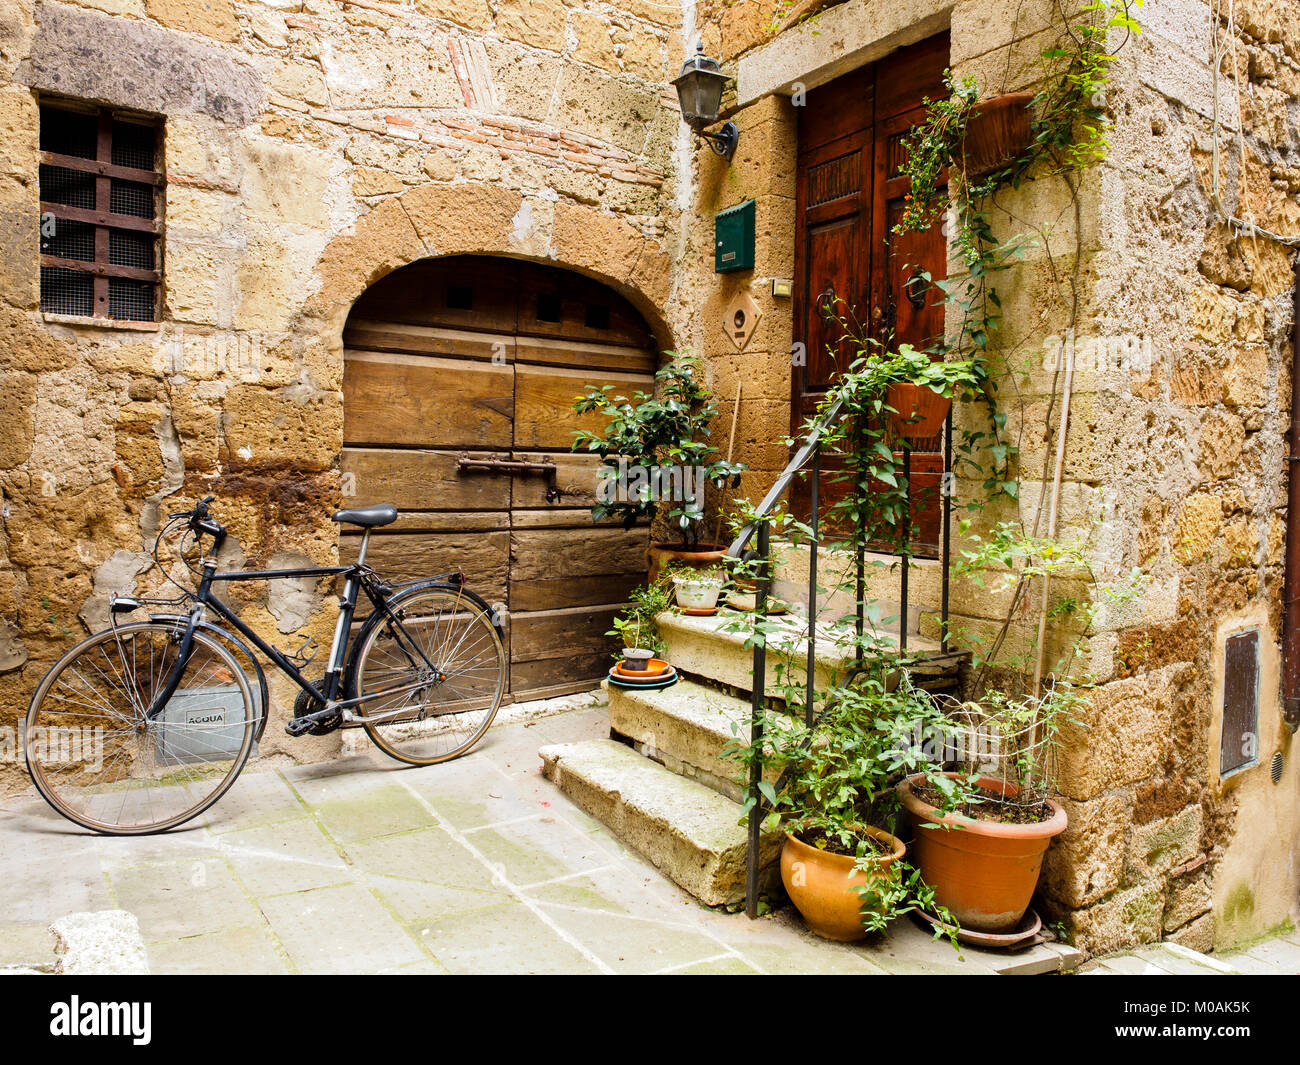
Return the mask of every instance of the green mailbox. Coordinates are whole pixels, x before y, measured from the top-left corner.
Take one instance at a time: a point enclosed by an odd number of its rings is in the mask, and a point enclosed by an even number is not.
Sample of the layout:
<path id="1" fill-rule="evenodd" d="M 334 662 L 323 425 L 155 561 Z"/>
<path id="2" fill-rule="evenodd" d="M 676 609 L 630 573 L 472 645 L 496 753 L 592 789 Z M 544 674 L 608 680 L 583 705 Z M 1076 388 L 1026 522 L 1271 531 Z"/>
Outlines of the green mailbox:
<path id="1" fill-rule="evenodd" d="M 755 231 L 755 200 L 750 200 L 724 210 L 715 216 L 715 273 L 752 269 L 754 265 Z"/>

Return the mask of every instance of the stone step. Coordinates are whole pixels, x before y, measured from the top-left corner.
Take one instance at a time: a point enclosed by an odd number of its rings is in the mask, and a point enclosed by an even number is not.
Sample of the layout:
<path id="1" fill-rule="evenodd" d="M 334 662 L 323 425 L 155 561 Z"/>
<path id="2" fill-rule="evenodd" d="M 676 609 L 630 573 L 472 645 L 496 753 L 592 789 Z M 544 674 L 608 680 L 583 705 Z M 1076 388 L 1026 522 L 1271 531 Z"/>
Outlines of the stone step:
<path id="1" fill-rule="evenodd" d="M 723 612 L 708 618 L 668 613 L 657 617 L 659 631 L 667 646 L 666 658 L 682 673 L 712 681 L 746 694 L 753 691 L 753 649 L 745 647 L 745 632 L 728 630 L 736 624 L 736 614 Z M 769 636 L 766 675 L 766 695 L 780 699 L 783 693 L 782 678 L 802 690 L 807 672 L 807 620 L 796 613 L 770 619 L 782 630 Z M 910 635 L 907 651 L 924 655 L 926 660 L 911 668 L 915 679 L 923 681 L 926 687 L 945 687 L 955 682 L 963 655 L 954 653 L 940 654 L 936 640 Z M 814 685 L 821 691 L 846 675 L 854 660 L 853 652 L 824 627 L 819 625 L 815 651 Z M 895 637 L 882 633 L 879 638 L 885 647 L 895 647 Z"/>
<path id="2" fill-rule="evenodd" d="M 539 751 L 545 775 L 583 811 L 605 824 L 616 838 L 652 862 L 665 875 L 706 905 L 727 905 L 743 901 L 745 889 L 746 828 L 740 823 L 741 807 L 701 783 L 679 775 L 614 740 L 588 740 L 544 747 Z M 760 881 L 767 891 L 779 881 L 778 860 L 782 838 L 780 832 L 764 834 L 761 850 L 764 874 Z"/>
<path id="3" fill-rule="evenodd" d="M 683 679 L 670 688 L 646 691 L 608 687 L 610 730 L 629 741 L 638 752 L 678 774 L 696 780 L 736 803 L 742 802 L 746 769 L 741 761 L 723 756 L 728 747 L 747 743 L 751 711 L 749 701 L 694 681 Z M 766 776 L 773 781 L 777 774 L 769 769 Z"/>

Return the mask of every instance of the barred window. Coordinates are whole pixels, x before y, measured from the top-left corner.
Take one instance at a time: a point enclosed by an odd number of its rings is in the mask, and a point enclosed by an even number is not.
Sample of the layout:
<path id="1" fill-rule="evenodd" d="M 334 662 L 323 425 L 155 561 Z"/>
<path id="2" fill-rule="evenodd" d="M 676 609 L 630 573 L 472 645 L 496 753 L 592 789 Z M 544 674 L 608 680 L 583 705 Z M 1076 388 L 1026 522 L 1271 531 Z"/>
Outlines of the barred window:
<path id="1" fill-rule="evenodd" d="M 50 313 L 143 322 L 158 321 L 161 272 L 161 223 L 164 180 L 160 155 L 160 123 L 106 109 L 79 108 L 65 103 L 42 102 L 40 112 L 41 310 Z"/>

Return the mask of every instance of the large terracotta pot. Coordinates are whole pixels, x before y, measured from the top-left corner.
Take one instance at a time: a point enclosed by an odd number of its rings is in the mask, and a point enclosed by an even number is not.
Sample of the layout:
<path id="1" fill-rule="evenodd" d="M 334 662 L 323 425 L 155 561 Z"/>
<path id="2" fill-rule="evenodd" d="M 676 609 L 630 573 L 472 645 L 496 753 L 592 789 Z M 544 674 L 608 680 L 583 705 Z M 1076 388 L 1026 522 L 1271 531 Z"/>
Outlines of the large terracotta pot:
<path id="1" fill-rule="evenodd" d="M 1031 131 L 1030 101 L 1034 98 L 1032 93 L 1012 93 L 976 102 L 967 123 L 965 140 L 962 149 L 964 169 L 968 177 L 976 178 L 1006 166 L 1022 152 L 1029 143 Z"/>
<path id="2" fill-rule="evenodd" d="M 829 853 L 803 843 L 787 832 L 780 862 L 782 879 L 787 893 L 811 930 L 824 938 L 845 942 L 859 940 L 867 935 L 860 918 L 861 898 L 853 888 L 866 883 L 870 874 L 856 870 L 854 857 Z M 891 853 L 876 860 L 876 868 L 882 872 L 904 856 L 905 847 L 897 838 L 879 829 L 865 826 L 862 831 L 890 848 Z"/>
<path id="3" fill-rule="evenodd" d="M 913 794 L 911 785 L 920 775 L 906 779 L 899 787 L 899 795 L 914 824 L 912 856 L 926 884 L 934 889 L 937 902 L 949 910 L 964 929 L 1001 934 L 1015 930 L 1031 901 L 1050 840 L 1067 828 L 1067 816 L 1060 805 L 1049 799 L 1052 817 L 1036 824 L 1009 824 L 976 820 L 957 814 L 941 817 L 936 809 Z M 978 781 L 979 788 L 1008 795 L 1002 782 L 985 776 Z"/>
<path id="4" fill-rule="evenodd" d="M 925 386 L 903 383 L 889 385 L 886 395 L 886 403 L 898 413 L 889 415 L 889 421 L 897 434 L 907 439 L 921 439 L 935 436 L 942 431 L 952 400 Z"/>
<path id="5" fill-rule="evenodd" d="M 658 579 L 664 568 L 673 563 L 682 564 L 697 568 L 704 568 L 721 563 L 725 556 L 725 547 L 710 544 L 702 545 L 691 551 L 682 550 L 679 545 L 672 543 L 652 543 L 647 551 L 648 567 L 648 580 L 652 583 Z"/>

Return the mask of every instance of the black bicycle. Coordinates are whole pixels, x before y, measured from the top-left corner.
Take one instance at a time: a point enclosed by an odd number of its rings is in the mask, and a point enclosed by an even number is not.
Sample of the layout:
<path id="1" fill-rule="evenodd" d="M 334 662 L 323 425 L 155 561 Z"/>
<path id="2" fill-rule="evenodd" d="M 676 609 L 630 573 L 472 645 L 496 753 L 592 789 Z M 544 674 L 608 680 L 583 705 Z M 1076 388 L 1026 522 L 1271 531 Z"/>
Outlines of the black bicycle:
<path id="1" fill-rule="evenodd" d="M 466 587 L 464 574 L 450 573 L 394 585 L 383 580 L 365 561 L 372 529 L 393 523 L 398 511 L 390 504 L 338 511 L 333 520 L 365 529 L 356 562 L 338 567 L 217 572 L 217 558 L 227 531 L 210 513 L 211 495 L 191 510 L 171 515 L 153 547 L 160 572 L 167 573 L 158 554 L 165 537 L 180 532 L 180 556 L 197 553 L 197 570 L 187 561 L 196 586 L 169 600 L 117 595 L 110 601 L 111 626 L 71 648 L 43 677 L 28 708 L 24 745 L 28 769 L 39 792 L 59 813 L 83 827 L 111 835 L 147 834 L 177 827 L 211 806 L 230 788 L 263 735 L 269 698 L 265 672 L 251 649 L 256 648 L 300 688 L 287 730 L 292 737 L 360 726 L 387 755 L 413 765 L 430 765 L 463 755 L 483 737 L 501 705 L 506 683 L 506 655 L 501 627 L 491 607 Z M 260 637 L 213 589 L 221 583 L 328 577 L 344 579 L 338 618 L 324 677 L 310 681 L 303 673 L 317 651 L 310 639 L 295 651 L 283 653 Z M 119 622 L 138 610 L 150 610 L 148 620 Z M 358 620 L 358 602 L 364 591 L 370 612 Z"/>

